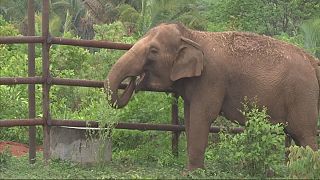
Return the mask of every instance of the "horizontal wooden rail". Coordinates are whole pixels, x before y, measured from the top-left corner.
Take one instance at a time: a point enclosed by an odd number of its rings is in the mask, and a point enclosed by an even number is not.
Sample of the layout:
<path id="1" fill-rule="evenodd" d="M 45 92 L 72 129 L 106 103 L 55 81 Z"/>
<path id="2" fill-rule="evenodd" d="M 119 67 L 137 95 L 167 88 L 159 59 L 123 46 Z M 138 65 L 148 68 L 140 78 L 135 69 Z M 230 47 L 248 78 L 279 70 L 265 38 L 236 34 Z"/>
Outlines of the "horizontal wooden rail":
<path id="1" fill-rule="evenodd" d="M 148 130 L 167 131 L 185 131 L 185 129 L 184 125 L 159 124 L 137 123 L 132 123 L 120 122 L 115 125 L 116 130 L 117 129 L 122 129 L 139 130 L 144 131 Z M 59 126 L 80 127 L 99 127 L 99 123 L 95 121 L 73 120 L 66 120 L 52 119 L 51 121 L 51 125 L 54 126 Z M 43 123 L 42 119 L 14 119 L 10 120 L 0 120 L 0 127 L 26 126 L 37 125 L 43 125 Z M 210 127 L 210 132 L 212 133 L 216 133 L 220 132 L 222 128 L 220 127 Z M 231 128 L 229 132 L 232 133 L 239 133 L 243 131 L 243 128 Z"/>
<path id="2" fill-rule="evenodd" d="M 120 43 L 110 41 L 98 40 L 92 40 L 74 39 L 58 37 L 54 37 L 50 36 L 47 40 L 46 42 L 49 44 L 69 45 L 76 46 L 89 47 L 104 48 L 111 49 L 124 50 L 128 50 L 133 46 L 132 44 Z M 0 44 L 5 44 L 24 43 L 44 43 L 45 41 L 44 37 L 40 36 L 3 36 L 1 37 L 0 38 Z"/>
<path id="3" fill-rule="evenodd" d="M 103 81 L 91 80 L 74 79 L 64 78 L 59 78 L 53 77 L 55 78 L 51 78 L 50 83 L 50 84 L 55 85 L 59 85 L 74 86 L 89 87 L 93 87 L 100 88 L 104 87 L 104 83 Z M 125 86 L 126 88 L 126 85 L 122 85 Z"/>
<path id="4" fill-rule="evenodd" d="M 9 85 L 26 84 L 42 84 L 44 82 L 42 77 L 37 76 L 35 77 L 0 77 L 0 85 Z"/>
<path id="5" fill-rule="evenodd" d="M 120 123 L 116 123 L 115 128 L 118 129 L 122 129 L 139 130 L 144 131 L 148 130 L 165 131 L 185 131 L 185 126 L 183 125 L 160 124 L 137 123 L 118 122 Z M 91 120 L 86 121 L 82 120 L 68 120 L 56 119 L 52 119 L 51 121 L 51 125 L 54 126 L 58 126 L 79 127 L 95 127 L 95 128 L 99 127 L 99 123 L 95 121 Z M 4 120 L 0 120 L 0 127 L 26 126 L 43 125 L 43 120 L 41 119 L 2 119 Z M 216 127 L 212 126 L 214 127 L 210 127 L 210 132 L 213 133 L 217 133 L 221 131 L 222 127 Z M 239 133 L 243 131 L 243 128 L 231 128 L 229 132 L 232 133 Z"/>
<path id="6" fill-rule="evenodd" d="M 127 50 L 129 49 L 134 45 L 130 44 L 118 43 L 109 41 L 93 40 L 72 39 L 67 38 L 55 37 L 50 37 L 48 43 L 54 44 L 67 45 L 79 46 L 90 47 L 103 48 L 112 49 L 123 50 Z"/>
<path id="7" fill-rule="evenodd" d="M 137 123 L 118 122 L 120 123 L 116 123 L 115 128 L 119 129 L 139 130 L 144 131 L 148 130 L 165 131 L 185 131 L 185 125 L 159 124 Z M 89 120 L 70 120 L 56 119 L 52 119 L 51 121 L 51 125 L 53 126 L 57 126 L 80 127 L 92 127 L 96 128 L 99 127 L 99 123 L 97 121 Z M 35 118 L 37 119 L 4 119 L 0 120 L 0 127 L 26 126 L 43 125 L 43 119 L 39 119 Z M 229 133 L 240 133 L 244 131 L 244 127 L 237 127 L 233 128 L 227 128 Z M 226 129 L 225 127 L 211 126 L 210 129 L 210 133 L 219 133 L 222 129 Z M 320 130 L 317 130 L 317 134 L 319 137 L 320 131 Z"/>
<path id="8" fill-rule="evenodd" d="M 167 131 L 185 131 L 185 126 L 183 125 L 162 124 L 158 124 L 138 123 L 130 123 L 120 122 L 115 125 L 116 130 L 117 129 L 121 129 L 140 130 L 144 131 L 148 130 Z M 52 126 L 61 126 L 82 127 L 98 127 L 98 122 L 94 121 L 74 120 L 61 120 L 53 119 L 52 122 Z M 219 127 L 214 126 L 210 127 L 210 133 L 216 133 L 220 132 L 223 127 Z M 240 128 L 232 128 L 227 132 L 234 133 L 238 133 L 243 132 L 244 128 L 238 127 Z"/>
<path id="9" fill-rule="evenodd" d="M 104 81 L 93 80 L 73 79 L 52 77 L 54 78 L 48 78 L 48 84 L 53 85 L 78 86 L 83 87 L 90 87 L 103 88 L 104 86 Z M 43 78 L 39 76 L 35 76 L 37 77 L 0 77 L 0 85 L 9 85 L 28 84 L 43 84 L 44 82 Z M 145 88 L 140 90 L 143 91 L 164 92 L 172 92 L 172 90 L 171 89 L 163 90 L 152 89 Z M 128 84 L 121 83 L 119 87 L 120 89 L 124 89 L 126 88 Z"/>
<path id="10" fill-rule="evenodd" d="M 75 79 L 61 78 L 51 78 L 50 83 L 50 84 L 55 85 L 60 85 L 73 86 L 90 87 L 103 88 L 104 86 L 104 81 L 90 80 Z M 172 89 L 161 90 L 155 89 L 143 88 L 139 91 L 144 91 L 161 92 L 172 92 Z M 129 84 L 122 83 L 121 85 L 120 83 L 119 89 L 125 89 L 128 85 Z"/>
<path id="11" fill-rule="evenodd" d="M 0 44 L 5 44 L 22 43 L 42 43 L 44 42 L 44 38 L 40 36 L 8 36 L 4 37 L 6 36 L 1 36 L 0 39 Z"/>
<path id="12" fill-rule="evenodd" d="M 1 119 L 0 122 L 0 127 L 6 127 L 23 126 L 30 126 L 43 125 L 43 120 L 41 119 Z"/>
<path id="13" fill-rule="evenodd" d="M 175 125 L 167 124 L 157 124 L 137 123 L 128 123 L 120 122 L 115 125 L 116 130 L 117 129 L 122 129 L 141 130 L 143 131 L 148 130 L 167 131 L 184 131 L 184 126 Z M 53 119 L 52 122 L 52 126 L 62 126 L 81 127 L 97 127 L 99 126 L 98 122 L 94 121 L 71 120 L 61 120 Z"/>

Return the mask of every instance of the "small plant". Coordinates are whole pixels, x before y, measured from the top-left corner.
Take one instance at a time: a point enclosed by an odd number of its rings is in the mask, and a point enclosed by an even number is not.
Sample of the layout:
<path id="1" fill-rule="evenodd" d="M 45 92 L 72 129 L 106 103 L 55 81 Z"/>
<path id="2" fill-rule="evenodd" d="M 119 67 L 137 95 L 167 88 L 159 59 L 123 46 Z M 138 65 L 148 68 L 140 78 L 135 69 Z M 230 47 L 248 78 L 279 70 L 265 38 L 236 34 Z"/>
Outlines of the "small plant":
<path id="1" fill-rule="evenodd" d="M 95 152 L 97 156 L 96 156 L 98 164 L 99 165 L 104 165 L 104 158 L 105 154 L 104 154 L 107 147 L 107 144 L 110 143 L 111 139 L 112 130 L 113 130 L 117 122 L 118 121 L 114 119 L 114 113 L 115 113 L 112 109 L 108 108 L 95 108 L 95 118 L 99 124 L 99 125 L 98 129 L 88 129 L 86 134 L 87 136 L 87 140 L 93 141 L 94 140 L 98 141 L 99 145 L 98 150 L 98 152 Z M 108 107 L 107 101 L 103 99 L 101 100 L 98 103 L 100 107 Z"/>
<path id="2" fill-rule="evenodd" d="M 1 153 L 0 151 L 0 171 L 6 166 L 12 156 L 10 151 L 9 148 L 10 147 L 6 147 Z"/>
<path id="3" fill-rule="evenodd" d="M 319 179 L 320 177 L 320 151 L 313 151 L 309 146 L 305 147 L 292 146 L 288 148 L 290 153 L 289 156 L 289 160 L 287 164 L 290 178 L 305 179 Z"/>
<path id="4" fill-rule="evenodd" d="M 283 130 L 283 125 L 279 124 L 273 125 L 269 123 L 269 117 L 267 114 L 267 108 L 264 107 L 260 110 L 255 99 L 255 101 L 250 103 L 246 97 L 243 106 L 242 114 L 246 117 L 245 129 L 243 133 L 235 135 L 229 134 L 222 132 L 219 134 L 220 142 L 213 147 L 213 151 L 207 153 L 207 157 L 211 158 L 217 165 L 220 170 L 232 173 L 237 172 L 252 176 L 266 176 L 268 172 L 277 170 L 278 165 L 284 163 L 284 153 L 285 155 L 284 140 L 285 136 Z"/>

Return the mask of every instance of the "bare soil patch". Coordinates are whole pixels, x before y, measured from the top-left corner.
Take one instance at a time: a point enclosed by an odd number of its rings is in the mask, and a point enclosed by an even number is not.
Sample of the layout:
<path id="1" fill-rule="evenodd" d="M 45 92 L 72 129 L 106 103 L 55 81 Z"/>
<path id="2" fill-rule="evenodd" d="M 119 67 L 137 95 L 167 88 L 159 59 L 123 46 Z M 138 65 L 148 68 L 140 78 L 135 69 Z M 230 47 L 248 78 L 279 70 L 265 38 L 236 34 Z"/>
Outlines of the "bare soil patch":
<path id="1" fill-rule="evenodd" d="M 28 145 L 15 142 L 9 141 L 0 141 L 0 152 L 4 151 L 6 147 L 8 147 L 12 155 L 17 157 L 22 156 L 28 154 L 29 150 L 29 146 Z M 37 151 L 42 151 L 42 146 L 38 146 L 37 149 Z"/>

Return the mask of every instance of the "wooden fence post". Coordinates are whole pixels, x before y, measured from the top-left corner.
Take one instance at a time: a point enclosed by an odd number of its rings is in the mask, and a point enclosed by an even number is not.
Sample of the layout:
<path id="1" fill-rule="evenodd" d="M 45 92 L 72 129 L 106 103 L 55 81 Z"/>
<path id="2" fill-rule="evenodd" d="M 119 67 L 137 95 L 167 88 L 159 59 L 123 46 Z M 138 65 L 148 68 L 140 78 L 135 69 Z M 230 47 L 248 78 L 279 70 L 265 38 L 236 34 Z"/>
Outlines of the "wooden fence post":
<path id="1" fill-rule="evenodd" d="M 36 152 L 36 126 L 29 126 L 29 163 L 33 164 L 34 162 L 35 164 Z M 27 35 L 30 36 L 34 36 L 35 34 L 35 15 L 34 0 L 28 0 L 28 31 Z M 28 87 L 28 103 L 29 119 L 34 119 L 36 115 L 35 104 L 35 84 L 29 84 Z M 33 43 L 28 43 L 28 77 L 34 77 L 35 75 L 35 44 Z"/>
<path id="2" fill-rule="evenodd" d="M 44 81 L 42 87 L 42 103 L 43 119 L 44 123 L 43 125 L 44 141 L 43 154 L 45 162 L 47 163 L 50 157 L 50 128 L 51 124 L 50 109 L 50 98 L 49 100 L 50 82 L 49 56 L 50 44 L 48 43 L 49 37 L 49 0 L 43 0 L 42 17 L 42 37 L 44 38 L 44 42 L 42 44 L 42 71 L 43 75 L 42 76 Z"/>

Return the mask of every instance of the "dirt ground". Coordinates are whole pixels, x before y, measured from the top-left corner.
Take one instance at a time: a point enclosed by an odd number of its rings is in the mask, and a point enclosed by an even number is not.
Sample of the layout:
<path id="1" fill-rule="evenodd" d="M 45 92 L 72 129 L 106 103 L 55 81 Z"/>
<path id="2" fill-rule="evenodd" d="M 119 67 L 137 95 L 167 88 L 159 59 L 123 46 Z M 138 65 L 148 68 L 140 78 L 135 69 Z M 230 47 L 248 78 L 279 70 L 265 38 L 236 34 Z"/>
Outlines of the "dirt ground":
<path id="1" fill-rule="evenodd" d="M 22 156 L 28 154 L 29 150 L 29 149 L 28 145 L 23 144 L 15 142 L 7 141 L 0 141 L 0 152 L 4 151 L 6 147 L 9 147 L 9 149 L 12 155 L 17 157 Z M 42 151 L 42 147 L 40 145 L 38 148 L 37 146 L 37 151 Z"/>

